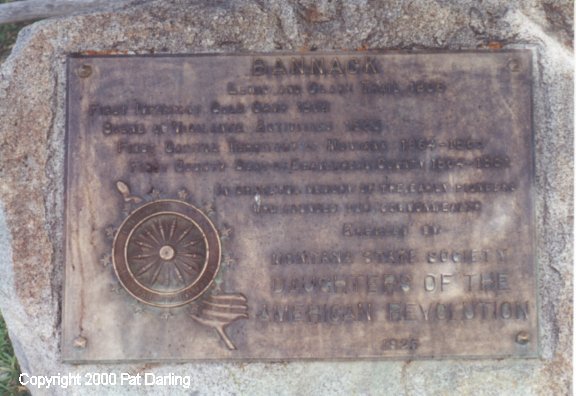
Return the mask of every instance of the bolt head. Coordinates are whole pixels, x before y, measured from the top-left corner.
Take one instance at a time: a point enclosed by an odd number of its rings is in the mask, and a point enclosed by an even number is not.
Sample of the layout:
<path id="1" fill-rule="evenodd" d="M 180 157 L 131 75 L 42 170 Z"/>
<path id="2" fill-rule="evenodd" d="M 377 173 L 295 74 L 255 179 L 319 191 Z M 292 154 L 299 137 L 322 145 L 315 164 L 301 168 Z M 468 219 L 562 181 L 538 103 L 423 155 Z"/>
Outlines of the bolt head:
<path id="1" fill-rule="evenodd" d="M 518 61 L 516 60 L 510 60 L 508 63 L 508 67 L 510 71 L 515 72 L 519 71 L 520 67 L 520 65 Z"/>
<path id="2" fill-rule="evenodd" d="M 78 349 L 82 349 L 86 348 L 87 343 L 87 339 L 81 336 L 75 338 L 73 342 L 74 347 Z"/>
<path id="3" fill-rule="evenodd" d="M 516 343 L 523 345 L 527 344 L 530 340 L 530 336 L 528 332 L 524 331 L 520 331 L 516 336 Z"/>
<path id="4" fill-rule="evenodd" d="M 92 67 L 88 65 L 84 64 L 85 65 L 81 65 L 77 70 L 77 75 L 82 78 L 86 78 L 90 76 L 92 73 Z"/>

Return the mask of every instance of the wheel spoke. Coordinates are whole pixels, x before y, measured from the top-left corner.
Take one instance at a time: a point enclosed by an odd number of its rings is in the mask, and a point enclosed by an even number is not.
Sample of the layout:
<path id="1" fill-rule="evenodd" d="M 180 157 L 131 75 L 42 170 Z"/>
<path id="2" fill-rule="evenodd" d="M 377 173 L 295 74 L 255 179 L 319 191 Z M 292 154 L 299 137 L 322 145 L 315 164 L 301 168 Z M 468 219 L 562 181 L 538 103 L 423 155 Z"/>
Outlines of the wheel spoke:
<path id="1" fill-rule="evenodd" d="M 177 275 L 179 279 L 182 283 L 185 283 L 185 279 L 183 274 L 177 262 L 175 260 L 174 265 L 174 267 L 175 271 L 174 271 Z"/>
<path id="2" fill-rule="evenodd" d="M 183 231 L 183 232 L 180 236 L 175 242 L 176 244 L 183 240 L 193 229 L 194 228 L 190 227 Z"/>
<path id="3" fill-rule="evenodd" d="M 170 232 L 168 240 L 171 241 L 175 233 L 177 223 L 177 219 L 174 219 L 170 228 Z"/>
<path id="4" fill-rule="evenodd" d="M 135 277 L 139 277 L 147 272 L 153 267 L 156 265 L 160 266 L 161 262 L 160 264 L 159 260 L 155 260 L 148 263 L 148 264 L 144 266 L 140 269 L 134 274 Z"/>
<path id="5" fill-rule="evenodd" d="M 141 247 L 145 247 L 150 249 L 154 249 L 155 247 L 151 245 L 140 240 L 139 242 L 138 240 L 134 242 Z"/>
<path id="6" fill-rule="evenodd" d="M 155 243 L 158 244 L 160 244 L 160 242 L 153 234 L 150 230 L 144 230 L 143 234 Z"/>
<path id="7" fill-rule="evenodd" d="M 164 226 L 163 225 L 163 221 L 160 219 L 157 223 L 159 228 L 161 237 L 164 242 L 167 241 L 165 234 Z"/>
<path id="8" fill-rule="evenodd" d="M 157 267 L 150 282 L 150 285 L 153 286 L 156 282 L 161 271 L 163 267 L 162 263 L 160 263 Z"/>
<path id="9" fill-rule="evenodd" d="M 187 268 L 192 271 L 191 274 L 196 275 L 199 271 L 200 273 L 201 268 L 200 264 L 196 262 L 189 262 L 180 258 L 178 258 L 177 261 L 181 264 L 185 266 L 185 268 Z"/>
<path id="10" fill-rule="evenodd" d="M 204 241 L 204 238 L 199 238 L 201 239 L 195 239 L 190 241 L 185 244 L 181 245 L 182 248 L 190 247 L 195 246 Z"/>

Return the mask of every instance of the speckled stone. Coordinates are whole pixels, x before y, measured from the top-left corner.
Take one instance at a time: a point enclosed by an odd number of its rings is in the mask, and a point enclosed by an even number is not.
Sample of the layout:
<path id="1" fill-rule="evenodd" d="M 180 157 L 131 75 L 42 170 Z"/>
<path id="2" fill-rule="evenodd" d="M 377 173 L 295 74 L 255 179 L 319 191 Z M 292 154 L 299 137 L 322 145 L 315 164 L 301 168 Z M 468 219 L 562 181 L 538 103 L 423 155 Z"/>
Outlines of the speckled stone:
<path id="1" fill-rule="evenodd" d="M 105 394 L 268 395 L 316 394 L 403 395 L 560 395 L 571 394 L 572 321 L 573 107 L 573 5 L 571 1 L 441 0 L 355 0 L 272 0 L 198 1 L 174 0 L 140 1 L 114 9 L 38 22 L 22 31 L 12 54 L 0 68 L 0 250 L 0 303 L 23 370 L 34 375 L 83 374 L 89 372 L 145 372 L 191 376 L 191 387 L 119 387 L 34 390 L 34 394 L 101 395 Z M 413 50 L 531 48 L 534 55 L 534 112 L 536 171 L 535 190 L 539 286 L 541 358 L 529 360 L 475 360 L 348 362 L 243 363 L 160 365 L 65 365 L 60 362 L 60 313 L 63 276 L 63 222 L 65 75 L 65 55 L 72 53 L 199 53 L 206 52 L 394 49 Z"/>

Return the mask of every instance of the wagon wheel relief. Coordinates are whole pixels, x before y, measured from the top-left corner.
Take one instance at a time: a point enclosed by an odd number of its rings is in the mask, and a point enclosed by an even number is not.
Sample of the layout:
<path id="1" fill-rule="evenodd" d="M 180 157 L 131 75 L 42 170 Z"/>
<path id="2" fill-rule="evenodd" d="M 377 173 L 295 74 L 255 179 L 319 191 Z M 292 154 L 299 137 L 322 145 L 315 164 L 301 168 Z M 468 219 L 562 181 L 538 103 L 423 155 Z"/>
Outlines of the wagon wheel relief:
<path id="1" fill-rule="evenodd" d="M 219 270 L 221 259 L 221 244 L 219 235 L 212 221 L 199 209 L 184 200 L 187 194 L 178 194 L 180 199 L 160 199 L 157 194 L 148 202 L 138 196 L 132 195 L 129 186 L 121 181 L 117 181 L 116 187 L 123 197 L 125 203 L 138 206 L 134 210 L 129 212 L 114 235 L 111 258 L 114 270 L 121 285 L 132 297 L 145 304 L 162 308 L 172 308 L 191 304 L 190 315 L 195 322 L 215 329 L 228 349 L 235 350 L 235 345 L 226 333 L 227 326 L 239 319 L 248 318 L 248 309 L 246 297 L 239 293 L 214 294 L 209 290 Z"/>

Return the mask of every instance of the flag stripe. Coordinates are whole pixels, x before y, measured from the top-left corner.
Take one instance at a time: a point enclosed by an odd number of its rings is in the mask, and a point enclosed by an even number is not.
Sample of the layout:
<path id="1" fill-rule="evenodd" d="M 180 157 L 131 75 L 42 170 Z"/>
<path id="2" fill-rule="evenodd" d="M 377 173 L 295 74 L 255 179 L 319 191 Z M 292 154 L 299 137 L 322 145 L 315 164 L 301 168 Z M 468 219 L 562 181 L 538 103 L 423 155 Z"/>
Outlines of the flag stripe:
<path id="1" fill-rule="evenodd" d="M 237 319 L 242 318 L 248 318 L 248 314 L 244 313 L 239 314 L 235 313 L 223 313 L 203 310 L 200 315 L 200 317 L 221 322 L 229 323 Z"/>
<path id="2" fill-rule="evenodd" d="M 208 301 L 216 303 L 246 303 L 247 301 L 246 297 L 241 294 L 229 294 L 225 295 L 211 295 L 206 298 L 206 301 Z"/>
<path id="3" fill-rule="evenodd" d="M 206 301 L 203 301 L 202 304 L 203 305 L 203 309 L 216 311 L 217 312 L 231 312 L 242 313 L 247 311 L 248 307 L 244 305 L 237 305 L 219 304 Z"/>

